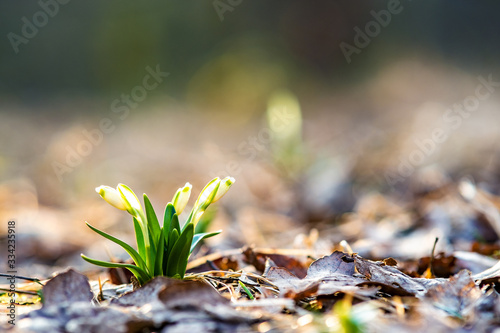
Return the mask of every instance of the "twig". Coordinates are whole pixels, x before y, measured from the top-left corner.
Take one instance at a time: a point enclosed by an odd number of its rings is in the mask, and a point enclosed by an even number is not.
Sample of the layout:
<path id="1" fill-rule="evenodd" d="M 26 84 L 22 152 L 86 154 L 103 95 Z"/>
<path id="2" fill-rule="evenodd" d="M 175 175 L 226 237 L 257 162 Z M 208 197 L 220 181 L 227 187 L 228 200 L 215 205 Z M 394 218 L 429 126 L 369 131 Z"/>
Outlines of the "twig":
<path id="1" fill-rule="evenodd" d="M 8 278 L 13 277 L 17 279 L 21 279 L 38 283 L 42 285 L 41 280 L 37 278 L 33 278 L 16 275 L 0 273 L 0 277 L 6 277 Z"/>
<path id="2" fill-rule="evenodd" d="M 37 292 L 32 291 L 28 291 L 13 289 L 0 288 L 0 291 L 14 292 L 15 293 L 22 294 L 39 295 Z"/>
<path id="3" fill-rule="evenodd" d="M 439 239 L 440 238 L 436 237 L 435 240 L 432 250 L 429 264 L 429 268 L 431 273 L 434 278 L 435 276 L 435 274 L 433 268 L 434 256 L 436 245 Z"/>

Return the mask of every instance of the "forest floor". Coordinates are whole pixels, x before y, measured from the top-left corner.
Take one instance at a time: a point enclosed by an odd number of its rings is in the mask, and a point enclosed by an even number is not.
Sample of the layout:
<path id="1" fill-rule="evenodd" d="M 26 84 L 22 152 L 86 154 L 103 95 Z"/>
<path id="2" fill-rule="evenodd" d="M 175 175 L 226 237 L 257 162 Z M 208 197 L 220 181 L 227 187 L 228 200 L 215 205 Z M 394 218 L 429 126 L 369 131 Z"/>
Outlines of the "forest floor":
<path id="1" fill-rule="evenodd" d="M 312 99 L 303 103 L 302 134 L 291 149 L 260 115 L 203 114 L 170 104 L 171 113 L 153 109 L 145 117 L 138 113 L 123 121 L 115 120 L 116 129 L 96 143 L 89 154 L 75 159 L 63 173 L 55 171 L 53 162 L 67 163 L 68 153 L 86 139 L 84 131 L 92 132 L 100 118 L 18 113 L 4 117 L 0 124 L 0 140 L 7 142 L 0 160 L 0 218 L 2 222 L 0 273 L 16 274 L 13 297 L 9 279 L 2 280 L 0 299 L 1 326 L 13 332 L 348 332 L 377 331 L 392 332 L 491 332 L 500 327 L 500 197 L 499 96 L 493 95 L 466 117 L 456 112 L 451 119 L 448 107 L 474 94 L 478 78 L 413 65 L 393 69 L 360 89 L 363 99 L 354 93 Z M 94 191 L 95 186 L 123 183 L 150 196 L 155 207 L 160 207 L 188 180 L 197 191 L 214 176 L 235 176 L 236 182 L 226 196 L 212 208 L 215 218 L 209 229 L 222 229 L 224 233 L 208 240 L 193 253 L 185 281 L 159 277 L 140 288 L 134 288 L 127 271 L 94 267 L 81 259 L 80 252 L 101 259 L 128 260 L 125 252 L 86 228 L 85 221 L 133 244 L 133 226 L 123 213 L 104 203 Z M 8 253 L 9 234 L 15 234 L 15 253 Z M 428 81 L 450 90 L 434 91 Z M 401 76 L 415 74 L 419 80 L 401 80 Z M 15 255 L 15 266 L 9 270 L 9 254 Z M 11 318 L 10 305 L 16 308 Z"/>

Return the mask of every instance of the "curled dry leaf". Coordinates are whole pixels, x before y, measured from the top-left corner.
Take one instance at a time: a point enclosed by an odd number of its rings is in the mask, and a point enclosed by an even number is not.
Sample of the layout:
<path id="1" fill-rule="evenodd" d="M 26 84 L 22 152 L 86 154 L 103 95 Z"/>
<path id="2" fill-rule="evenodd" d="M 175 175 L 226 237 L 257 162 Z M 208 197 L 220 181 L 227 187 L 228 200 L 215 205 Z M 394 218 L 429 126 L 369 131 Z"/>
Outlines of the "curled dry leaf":
<path id="1" fill-rule="evenodd" d="M 299 299 L 307 297 L 311 295 L 317 294 L 318 287 L 321 282 L 313 279 L 306 279 L 308 278 L 301 279 L 296 276 L 284 268 L 276 267 L 271 267 L 268 272 L 266 276 L 269 280 L 276 284 L 280 291 L 280 295 L 287 298 Z"/>
<path id="2" fill-rule="evenodd" d="M 444 279 L 428 279 L 412 278 L 399 270 L 393 266 L 389 266 L 380 261 L 376 262 L 364 259 L 358 256 L 355 256 L 356 267 L 357 271 L 365 277 L 366 281 L 370 281 L 369 285 L 380 286 L 386 292 L 393 295 L 406 296 L 414 295 L 419 296 L 423 296 L 429 287 L 442 283 Z"/>
<path id="3" fill-rule="evenodd" d="M 339 251 L 336 251 L 330 255 L 319 259 L 312 263 L 308 270 L 305 278 L 301 279 L 291 273 L 286 268 L 271 267 L 266 277 L 278 286 L 281 295 L 288 298 L 299 299 L 310 296 L 331 295 L 337 292 L 351 292 L 362 291 L 356 285 L 365 281 L 362 277 L 354 277 L 355 269 L 355 264 L 353 256 Z"/>
<path id="4" fill-rule="evenodd" d="M 443 283 L 444 279 L 428 279 L 412 278 L 398 270 L 395 266 L 395 260 L 377 261 L 377 262 L 364 259 L 358 256 L 336 251 L 330 255 L 319 259 L 312 263 L 308 270 L 305 278 L 300 279 L 285 268 L 277 267 L 271 267 L 265 276 L 279 287 L 281 296 L 298 300 L 306 297 L 326 295 L 332 295 L 338 292 L 352 293 L 365 296 L 373 295 L 379 290 L 389 295 L 406 296 L 423 296 L 430 287 Z M 376 287 L 368 290 L 363 287 Z"/>

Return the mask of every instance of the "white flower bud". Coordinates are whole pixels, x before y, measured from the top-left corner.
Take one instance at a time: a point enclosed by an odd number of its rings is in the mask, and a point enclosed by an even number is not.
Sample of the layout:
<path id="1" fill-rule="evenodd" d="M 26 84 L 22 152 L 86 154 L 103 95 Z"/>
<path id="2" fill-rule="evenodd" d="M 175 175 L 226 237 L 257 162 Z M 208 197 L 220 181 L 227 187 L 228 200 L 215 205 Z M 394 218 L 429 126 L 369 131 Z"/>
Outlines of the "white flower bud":
<path id="1" fill-rule="evenodd" d="M 183 188 L 179 188 L 173 198 L 172 202 L 174 206 L 175 210 L 178 215 L 182 213 L 186 206 L 190 197 L 192 186 L 190 183 L 186 183 L 184 187 Z"/>
<path id="2" fill-rule="evenodd" d="M 236 180 L 232 177 L 225 177 L 220 183 L 220 185 L 214 198 L 211 202 L 212 203 L 216 202 L 217 201 L 222 197 L 224 196 L 235 181 Z"/>
<path id="3" fill-rule="evenodd" d="M 126 185 L 121 183 L 117 185 L 117 189 L 121 195 L 122 199 L 125 203 L 126 209 L 132 216 L 138 217 L 142 217 L 143 215 L 142 207 L 137 197 L 133 191 Z"/>
<path id="4" fill-rule="evenodd" d="M 195 209 L 199 206 L 203 206 L 206 208 L 212 201 L 216 194 L 214 191 L 217 191 L 221 181 L 220 178 L 216 177 L 211 181 L 207 184 L 200 194 L 196 202 L 194 207 Z"/>
<path id="5" fill-rule="evenodd" d="M 95 189 L 98 194 L 107 202 L 113 206 L 121 210 L 127 210 L 127 206 L 122 197 L 119 191 L 111 187 L 107 186 L 100 186 Z"/>

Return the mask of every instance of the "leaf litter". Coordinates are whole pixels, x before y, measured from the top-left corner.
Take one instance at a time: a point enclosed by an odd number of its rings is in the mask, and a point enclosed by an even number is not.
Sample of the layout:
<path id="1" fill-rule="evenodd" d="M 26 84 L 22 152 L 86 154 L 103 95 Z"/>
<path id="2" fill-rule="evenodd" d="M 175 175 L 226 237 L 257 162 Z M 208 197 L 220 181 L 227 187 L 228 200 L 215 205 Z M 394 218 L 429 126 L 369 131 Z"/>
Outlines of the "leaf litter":
<path id="1" fill-rule="evenodd" d="M 288 332 L 385 331 L 389 332 L 414 331 L 421 332 L 491 331 L 500 326 L 500 301 L 498 293 L 500 284 L 499 241 L 497 229 L 499 198 L 475 187 L 471 182 L 462 181 L 455 186 L 449 182 L 429 190 L 414 190 L 412 199 L 403 204 L 394 202 L 389 196 L 369 194 L 360 199 L 352 211 L 339 217 L 336 224 L 316 224 L 310 229 L 297 229 L 302 233 L 287 242 L 295 247 L 279 249 L 253 246 L 219 249 L 204 245 L 189 266 L 185 281 L 158 277 L 139 288 L 133 286 L 126 272 L 116 268 L 105 272 L 81 274 L 70 269 L 43 283 L 44 304 L 32 299 L 31 304 L 22 305 L 23 291 L 36 293 L 37 288 L 31 283 L 18 286 L 19 317 L 15 327 L 4 326 L 12 332 L 173 332 L 195 331 L 216 332 Z M 436 237 L 440 237 L 435 251 L 430 251 Z M 265 233 L 255 238 L 267 238 Z M 270 222 L 264 218 L 260 223 Z"/>
<path id="2" fill-rule="evenodd" d="M 56 275 L 43 286 L 44 302 L 42 308 L 22 316 L 13 331 L 58 332 L 169 332 L 198 331 L 218 332 L 257 331 L 296 331 L 335 330 L 346 325 L 342 320 L 352 321 L 363 327 L 411 330 L 425 317 L 424 324 L 421 329 L 433 327 L 438 331 L 451 331 L 461 327 L 485 327 L 486 323 L 498 325 L 500 308 L 498 294 L 490 284 L 478 285 L 485 279 L 498 278 L 498 270 L 494 267 L 484 272 L 473 275 L 468 270 L 462 270 L 449 278 L 438 278 L 428 279 L 409 276 L 398 269 L 396 261 L 392 258 L 382 261 L 367 260 L 354 253 L 337 251 L 313 261 L 304 277 L 298 277 L 287 268 L 278 266 L 268 258 L 266 268 L 262 275 L 243 271 L 212 271 L 188 274 L 185 280 L 157 277 L 141 287 L 131 291 L 130 285 L 110 285 L 103 291 L 92 288 L 87 277 L 71 269 Z M 240 251 L 240 260 L 249 259 L 247 248 Z M 255 299 L 249 300 L 248 292 L 252 293 Z M 283 257 L 282 262 L 290 262 Z M 99 301 L 99 295 L 105 299 Z"/>

